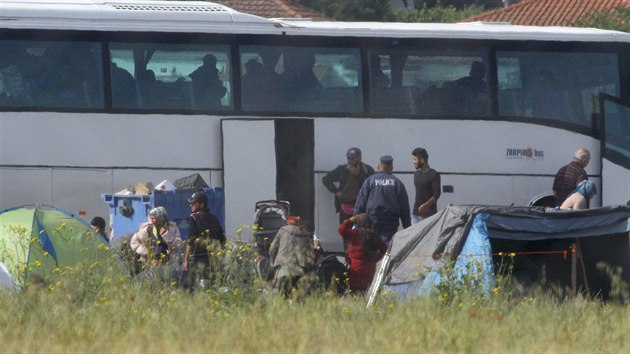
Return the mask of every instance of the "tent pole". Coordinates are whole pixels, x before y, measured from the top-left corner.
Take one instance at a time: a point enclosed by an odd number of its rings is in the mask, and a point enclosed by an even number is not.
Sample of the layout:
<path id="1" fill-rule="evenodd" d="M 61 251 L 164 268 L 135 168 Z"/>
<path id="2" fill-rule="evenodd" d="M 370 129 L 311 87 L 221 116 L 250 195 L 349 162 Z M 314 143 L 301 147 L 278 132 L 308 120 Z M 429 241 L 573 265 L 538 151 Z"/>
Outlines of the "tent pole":
<path id="1" fill-rule="evenodd" d="M 571 281 L 572 291 L 574 295 L 577 295 L 577 261 L 576 244 L 574 243 L 572 244 L 571 245 Z"/>
<path id="2" fill-rule="evenodd" d="M 577 245 L 577 255 L 580 260 L 580 264 L 583 276 L 584 286 L 587 293 L 590 293 L 587 274 L 586 273 L 586 269 L 583 255 L 580 244 L 579 239 L 576 239 Z"/>
<path id="3" fill-rule="evenodd" d="M 368 292 L 369 295 L 367 305 L 366 307 L 370 307 L 376 299 L 376 296 L 381 287 L 384 275 L 389 265 L 391 255 L 387 252 L 381 262 L 381 265 L 377 274 L 376 278 L 373 282 Z"/>

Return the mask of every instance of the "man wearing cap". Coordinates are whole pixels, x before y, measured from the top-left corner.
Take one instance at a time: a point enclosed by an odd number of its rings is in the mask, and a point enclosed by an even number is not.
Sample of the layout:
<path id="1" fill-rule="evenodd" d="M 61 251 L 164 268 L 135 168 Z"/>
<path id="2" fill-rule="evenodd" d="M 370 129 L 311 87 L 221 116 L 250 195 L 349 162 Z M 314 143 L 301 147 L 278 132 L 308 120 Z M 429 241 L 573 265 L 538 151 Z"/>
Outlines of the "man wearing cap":
<path id="1" fill-rule="evenodd" d="M 381 157 L 377 173 L 367 178 L 360 189 L 355 207 L 354 215 L 366 212 L 376 227 L 382 240 L 388 244 L 394 234 L 398 230 L 399 222 L 399 218 L 404 229 L 411 225 L 409 201 L 407 192 L 403 183 L 396 177 L 392 174 L 393 168 L 393 157 L 386 155 Z"/>
<path id="2" fill-rule="evenodd" d="M 441 181 L 440 174 L 429 166 L 428 159 L 428 153 L 425 148 L 418 147 L 412 151 L 413 160 L 413 164 L 416 169 L 414 173 L 414 183 L 416 192 L 412 216 L 412 220 L 414 224 L 425 218 L 433 215 L 437 213 L 437 201 L 441 194 Z"/>
<path id="3" fill-rule="evenodd" d="M 339 214 L 341 223 L 350 217 L 354 214 L 354 207 L 358 193 L 362 185 L 366 178 L 374 174 L 374 169 L 361 161 L 361 150 L 356 147 L 352 147 L 347 150 L 346 156 L 347 158 L 347 164 L 340 165 L 325 175 L 322 180 L 324 185 L 329 191 L 335 195 L 335 204 L 336 210 Z M 334 184 L 338 182 L 338 187 Z"/>
<path id="4" fill-rule="evenodd" d="M 222 249 L 226 241 L 226 237 L 219 221 L 209 210 L 207 205 L 208 201 L 206 194 L 201 191 L 195 193 L 187 200 L 191 209 L 191 214 L 188 219 L 189 224 L 188 233 L 188 237 L 183 262 L 184 270 L 192 272 L 194 283 L 196 287 L 201 279 L 209 279 L 210 273 L 218 264 L 213 255 L 215 251 Z"/>

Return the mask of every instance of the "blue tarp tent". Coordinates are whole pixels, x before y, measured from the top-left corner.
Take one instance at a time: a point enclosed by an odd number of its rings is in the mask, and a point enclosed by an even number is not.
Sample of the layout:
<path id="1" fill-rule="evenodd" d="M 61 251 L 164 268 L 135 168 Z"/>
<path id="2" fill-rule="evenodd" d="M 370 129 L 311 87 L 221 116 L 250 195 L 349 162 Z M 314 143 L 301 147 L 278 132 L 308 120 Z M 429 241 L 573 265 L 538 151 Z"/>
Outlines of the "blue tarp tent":
<path id="1" fill-rule="evenodd" d="M 453 265 L 453 271 L 464 273 L 473 268 L 480 278 L 481 291 L 488 292 L 494 285 L 498 264 L 504 255 L 514 255 L 514 272 L 534 283 L 542 278 L 559 286 L 582 290 L 606 297 L 611 286 L 609 276 L 596 265 L 602 262 L 614 267 L 621 267 L 623 280 L 630 283 L 630 208 L 626 206 L 608 207 L 585 210 L 557 210 L 546 208 L 534 207 L 449 206 L 437 214 L 395 234 L 376 274 L 369 292 L 369 302 L 373 301 L 377 293 L 384 291 L 403 299 L 429 294 L 442 280 L 445 265 Z"/>

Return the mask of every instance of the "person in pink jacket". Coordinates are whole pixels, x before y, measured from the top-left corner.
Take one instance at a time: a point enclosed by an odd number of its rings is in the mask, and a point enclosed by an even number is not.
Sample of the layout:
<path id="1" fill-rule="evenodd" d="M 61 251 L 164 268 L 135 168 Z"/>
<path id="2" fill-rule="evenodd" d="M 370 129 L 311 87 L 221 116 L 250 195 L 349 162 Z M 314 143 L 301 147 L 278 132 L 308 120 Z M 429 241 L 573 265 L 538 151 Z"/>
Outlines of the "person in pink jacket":
<path id="1" fill-rule="evenodd" d="M 153 268 L 159 265 L 168 263 L 175 264 L 177 263 L 176 255 L 178 254 L 182 241 L 179 230 L 175 222 L 169 222 L 166 210 L 162 207 L 156 207 L 149 212 L 149 222 L 142 224 L 139 229 L 132 237 L 130 244 L 132 249 L 148 267 Z"/>

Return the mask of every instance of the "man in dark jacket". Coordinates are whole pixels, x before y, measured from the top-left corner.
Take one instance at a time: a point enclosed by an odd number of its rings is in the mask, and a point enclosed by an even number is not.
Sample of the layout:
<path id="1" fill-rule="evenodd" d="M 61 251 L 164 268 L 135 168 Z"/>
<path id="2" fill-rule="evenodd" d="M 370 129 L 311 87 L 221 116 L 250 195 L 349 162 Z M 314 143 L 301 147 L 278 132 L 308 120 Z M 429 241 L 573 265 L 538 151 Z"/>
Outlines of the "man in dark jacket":
<path id="1" fill-rule="evenodd" d="M 191 210 L 191 214 L 188 220 L 189 223 L 188 236 L 183 263 L 184 270 L 192 272 L 195 286 L 199 285 L 201 279 L 209 280 L 211 271 L 218 271 L 220 261 L 214 256 L 215 252 L 223 248 L 226 241 L 224 231 L 217 217 L 210 213 L 207 205 L 208 201 L 206 194 L 200 191 L 193 194 L 188 200 Z"/>
<path id="2" fill-rule="evenodd" d="M 354 147 L 347 150 L 347 164 L 340 165 L 325 175 L 322 180 L 324 185 L 330 192 L 335 194 L 335 204 L 336 210 L 339 214 L 341 223 L 350 217 L 354 214 L 354 207 L 358 193 L 362 185 L 366 178 L 374 174 L 374 169 L 361 161 L 361 149 Z M 338 182 L 338 187 L 334 184 Z"/>
<path id="3" fill-rule="evenodd" d="M 556 200 L 556 205 L 560 206 L 566 199 L 576 188 L 579 183 L 584 180 L 588 180 L 588 176 L 585 169 L 590 160 L 590 152 L 585 148 L 580 148 L 575 151 L 572 161 L 559 169 L 555 176 L 552 189 Z"/>
<path id="4" fill-rule="evenodd" d="M 404 229 L 411 225 L 410 210 L 408 195 L 405 186 L 399 179 L 392 174 L 393 168 L 393 158 L 388 155 L 381 157 L 377 173 L 367 178 L 364 183 L 359 193 L 355 207 L 355 215 L 362 213 L 367 213 L 373 223 L 377 226 L 381 239 L 388 244 L 392 237 L 397 230 L 399 225 L 399 218 Z"/>

